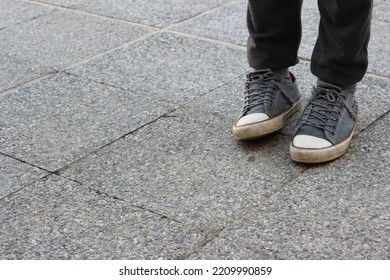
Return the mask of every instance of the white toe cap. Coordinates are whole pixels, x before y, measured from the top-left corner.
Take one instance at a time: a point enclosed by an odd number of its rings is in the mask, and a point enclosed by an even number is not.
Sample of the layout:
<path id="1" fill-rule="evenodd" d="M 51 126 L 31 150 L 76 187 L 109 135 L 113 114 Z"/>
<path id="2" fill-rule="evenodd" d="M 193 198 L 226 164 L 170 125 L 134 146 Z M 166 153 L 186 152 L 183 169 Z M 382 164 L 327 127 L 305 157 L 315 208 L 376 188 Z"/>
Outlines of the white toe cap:
<path id="1" fill-rule="evenodd" d="M 236 126 L 242 126 L 259 122 L 270 119 L 269 118 L 269 116 L 267 114 L 263 113 L 254 113 L 244 116 L 237 121 Z"/>
<path id="2" fill-rule="evenodd" d="M 293 141 L 293 145 L 298 148 L 314 148 L 312 149 L 318 148 L 316 149 L 324 148 L 332 146 L 332 144 L 328 141 L 324 139 L 312 136 L 306 135 L 298 135 L 294 137 Z"/>

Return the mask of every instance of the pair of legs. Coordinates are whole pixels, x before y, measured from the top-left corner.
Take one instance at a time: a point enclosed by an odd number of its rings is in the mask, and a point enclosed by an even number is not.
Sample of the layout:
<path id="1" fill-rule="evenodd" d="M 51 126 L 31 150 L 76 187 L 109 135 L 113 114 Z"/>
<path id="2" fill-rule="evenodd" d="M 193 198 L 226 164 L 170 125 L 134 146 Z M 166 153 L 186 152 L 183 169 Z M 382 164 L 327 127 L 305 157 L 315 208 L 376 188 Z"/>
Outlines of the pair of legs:
<path id="1" fill-rule="evenodd" d="M 367 68 L 367 47 L 369 39 L 372 4 L 372 0 L 317 0 L 321 17 L 318 38 L 311 57 L 311 71 L 318 79 L 317 87 L 298 124 L 290 150 L 293 159 L 297 161 L 310 162 L 320 162 L 333 159 L 343 154 L 348 146 L 356 120 L 357 106 L 353 95 L 356 85 L 363 77 Z M 249 65 L 256 70 L 247 77 L 244 107 L 237 122 L 232 129 L 237 139 L 249 139 L 263 136 L 281 128 L 288 117 L 300 107 L 300 95 L 293 75 L 287 69 L 299 62 L 297 55 L 301 37 L 301 14 L 302 0 L 248 0 L 247 24 L 249 32 L 247 50 Z M 313 158 L 313 154 L 321 154 L 317 158 Z M 338 146 L 342 142 L 342 147 Z"/>
<path id="2" fill-rule="evenodd" d="M 369 41 L 372 0 L 318 0 L 318 6 L 321 17 L 318 38 L 312 54 L 311 63 L 311 69 L 313 74 L 323 81 L 334 84 L 342 88 L 347 87 L 360 81 L 366 72 L 367 66 L 367 46 Z M 302 0 L 249 0 L 248 6 L 247 23 L 250 36 L 248 40 L 248 61 L 250 66 L 255 69 L 279 69 L 295 65 L 298 61 L 297 54 L 301 38 L 301 12 Z"/>

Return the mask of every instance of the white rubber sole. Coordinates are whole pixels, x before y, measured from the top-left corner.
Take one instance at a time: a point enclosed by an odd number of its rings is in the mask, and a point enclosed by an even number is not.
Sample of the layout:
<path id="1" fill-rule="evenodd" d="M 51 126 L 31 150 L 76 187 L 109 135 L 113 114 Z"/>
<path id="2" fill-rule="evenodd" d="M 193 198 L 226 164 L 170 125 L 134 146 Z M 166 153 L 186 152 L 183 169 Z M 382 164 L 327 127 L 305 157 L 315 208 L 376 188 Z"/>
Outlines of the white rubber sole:
<path id="1" fill-rule="evenodd" d="M 320 163 L 330 161 L 342 156 L 347 152 L 349 146 L 354 133 L 353 130 L 348 138 L 339 144 L 329 147 L 319 149 L 309 148 L 303 148 L 295 147 L 291 141 L 290 146 L 290 155 L 292 160 L 297 162 L 306 163 Z"/>
<path id="2" fill-rule="evenodd" d="M 262 137 L 266 135 L 270 134 L 279 130 L 283 127 L 287 119 L 294 113 L 300 109 L 302 98 L 295 103 L 293 105 L 289 110 L 282 114 L 274 118 L 259 122 L 241 126 L 233 126 L 233 135 L 236 140 L 248 140 Z"/>

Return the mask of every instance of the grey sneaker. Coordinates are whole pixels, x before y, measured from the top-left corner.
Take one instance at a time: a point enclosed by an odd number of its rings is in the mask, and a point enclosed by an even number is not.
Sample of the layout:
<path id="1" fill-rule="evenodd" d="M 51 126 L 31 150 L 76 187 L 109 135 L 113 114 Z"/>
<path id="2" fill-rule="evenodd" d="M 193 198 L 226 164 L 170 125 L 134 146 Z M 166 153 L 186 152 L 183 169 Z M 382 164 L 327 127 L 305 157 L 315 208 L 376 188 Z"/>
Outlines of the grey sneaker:
<path id="1" fill-rule="evenodd" d="M 290 73 L 292 81 L 287 81 L 280 75 L 276 74 L 270 70 L 258 70 L 248 74 L 245 85 L 244 102 L 243 107 L 238 119 L 233 127 L 233 134 L 236 140 L 244 140 L 256 138 L 272 133 L 282 128 L 288 118 L 300 108 L 301 98 L 295 77 Z"/>
<path id="2" fill-rule="evenodd" d="M 290 145 L 290 153 L 291 157 L 294 161 L 308 163 L 317 163 L 329 161 L 342 156 L 347 150 L 354 132 L 355 124 L 357 119 L 358 107 L 353 94 L 348 90 L 342 90 L 336 87 L 330 88 L 324 88 L 317 86 L 313 91 L 313 96 L 303 112 L 295 131 L 293 140 Z"/>

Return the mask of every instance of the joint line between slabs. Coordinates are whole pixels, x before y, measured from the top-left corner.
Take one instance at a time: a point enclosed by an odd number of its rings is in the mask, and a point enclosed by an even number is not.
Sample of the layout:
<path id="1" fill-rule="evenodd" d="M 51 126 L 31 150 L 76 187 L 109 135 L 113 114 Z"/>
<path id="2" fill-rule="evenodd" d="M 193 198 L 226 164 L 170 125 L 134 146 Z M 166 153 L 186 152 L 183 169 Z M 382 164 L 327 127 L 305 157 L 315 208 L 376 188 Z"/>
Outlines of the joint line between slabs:
<path id="1" fill-rule="evenodd" d="M 34 164 L 32 164 L 24 160 L 20 159 L 16 157 L 5 153 L 0 151 L 0 155 L 2 155 L 4 156 L 12 159 L 22 163 L 38 169 L 45 172 L 50 173 L 42 177 L 43 178 L 47 176 L 48 175 L 54 174 L 54 172 L 46 169 Z"/>
<path id="2" fill-rule="evenodd" d="M 140 126 L 121 136 L 99 147 L 87 154 L 86 154 L 79 158 L 54 171 L 52 172 L 56 175 L 61 175 L 64 171 L 68 169 L 75 164 L 79 163 L 80 162 L 91 155 L 96 153 L 105 148 L 130 135 L 145 127 L 146 127 L 154 123 L 163 118 L 164 118 L 164 116 L 169 114 L 173 112 L 179 108 L 175 108 L 170 110 L 150 121 Z"/>
<path id="3" fill-rule="evenodd" d="M 159 29 L 159 27 L 152 26 L 135 22 L 132 21 L 105 15 L 93 13 L 75 9 L 70 6 L 71 7 L 63 6 L 58 4 L 41 2 L 42 1 L 30 0 L 21 0 L 25 2 L 52 8 L 65 11 L 79 13 L 79 14 L 88 15 L 94 17 L 121 22 L 124 23 L 135 26 L 152 29 Z"/>

